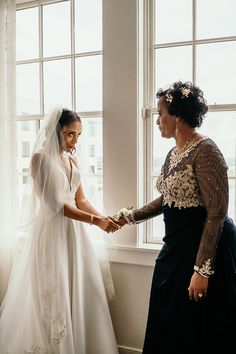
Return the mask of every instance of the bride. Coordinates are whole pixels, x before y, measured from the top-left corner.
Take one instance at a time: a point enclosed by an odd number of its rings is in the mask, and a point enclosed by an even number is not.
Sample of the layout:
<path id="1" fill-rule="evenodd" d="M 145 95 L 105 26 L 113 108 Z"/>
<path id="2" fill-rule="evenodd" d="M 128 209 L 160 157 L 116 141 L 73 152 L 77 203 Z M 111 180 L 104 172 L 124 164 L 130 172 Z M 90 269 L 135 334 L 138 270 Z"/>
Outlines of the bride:
<path id="1" fill-rule="evenodd" d="M 108 232 L 114 232 L 120 227 L 108 217 L 102 216 L 89 202 L 86 198 L 80 178 L 80 174 L 77 161 L 73 155 L 77 140 L 81 133 L 81 119 L 75 112 L 59 107 L 53 111 L 47 116 L 37 139 L 30 163 L 30 190 L 27 195 L 29 208 L 23 207 L 24 215 L 24 226 L 22 230 L 25 242 L 18 253 L 14 263 L 7 292 L 0 311 L 0 354 L 118 354 L 117 346 L 112 324 L 107 299 L 115 295 L 108 262 L 104 259 L 99 262 L 86 229 L 86 223 L 95 225 L 102 230 Z M 101 263 L 106 272 L 101 272 Z M 92 227 L 91 232 L 95 233 Z"/>

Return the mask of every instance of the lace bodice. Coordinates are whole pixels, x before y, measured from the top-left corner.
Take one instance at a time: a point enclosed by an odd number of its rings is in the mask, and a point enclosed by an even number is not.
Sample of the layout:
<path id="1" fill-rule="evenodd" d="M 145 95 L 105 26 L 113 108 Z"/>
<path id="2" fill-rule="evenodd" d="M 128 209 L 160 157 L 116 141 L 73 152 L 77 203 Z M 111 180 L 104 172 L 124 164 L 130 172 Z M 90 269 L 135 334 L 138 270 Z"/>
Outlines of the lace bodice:
<path id="1" fill-rule="evenodd" d="M 206 208 L 207 216 L 199 248 L 196 259 L 195 268 L 201 274 L 207 276 L 211 275 L 214 271 L 214 261 L 224 219 L 227 213 L 228 203 L 228 189 L 227 166 L 223 157 L 219 149 L 211 139 L 207 138 L 203 138 L 178 155 L 175 148 L 171 149 L 167 156 L 160 175 L 157 179 L 157 189 L 161 193 L 160 197 L 156 199 L 147 205 L 139 209 L 134 210 L 133 215 L 134 220 L 138 222 L 146 220 L 161 213 L 164 205 L 176 208 L 184 208 L 202 206 Z"/>

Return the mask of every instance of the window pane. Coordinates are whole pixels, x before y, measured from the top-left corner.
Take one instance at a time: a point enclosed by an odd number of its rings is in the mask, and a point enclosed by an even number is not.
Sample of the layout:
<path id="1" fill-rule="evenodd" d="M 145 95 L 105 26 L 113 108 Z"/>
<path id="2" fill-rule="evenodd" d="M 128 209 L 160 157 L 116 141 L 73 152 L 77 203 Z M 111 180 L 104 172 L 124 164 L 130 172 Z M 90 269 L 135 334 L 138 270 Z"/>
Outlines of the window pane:
<path id="1" fill-rule="evenodd" d="M 155 50 L 155 63 L 156 67 L 155 78 L 155 93 L 159 87 L 163 88 L 171 84 L 175 81 L 181 80 L 186 81 L 192 81 L 192 46 L 181 46 L 183 47 L 178 47 L 158 49 Z"/>
<path id="2" fill-rule="evenodd" d="M 236 112 L 208 112 L 207 116 L 203 122 L 202 126 L 198 131 L 208 136 L 214 140 L 222 152 L 224 156 L 229 167 L 228 175 L 231 177 L 236 177 Z M 221 132 L 223 128 L 223 133 Z"/>
<path id="3" fill-rule="evenodd" d="M 102 59 L 101 55 L 96 55 L 94 56 L 90 56 L 78 58 L 76 60 L 76 111 L 102 111 Z"/>
<path id="4" fill-rule="evenodd" d="M 236 42 L 227 42 L 223 43 L 197 45 L 197 65 L 196 70 L 197 84 L 201 87 L 209 104 L 216 104 L 235 103 L 236 101 L 235 97 L 236 75 L 236 68 L 235 64 L 236 60 Z"/>
<path id="5" fill-rule="evenodd" d="M 18 10 L 16 13 L 16 60 L 34 59 L 39 57 L 39 44 L 38 21 L 38 7 L 24 10 Z"/>
<path id="6" fill-rule="evenodd" d="M 190 40 L 192 39 L 192 1 L 186 0 L 167 0 L 156 0 L 155 3 L 155 43 L 158 44 L 160 43 L 175 42 Z"/>
<path id="7" fill-rule="evenodd" d="M 75 2 L 75 52 L 86 52 L 91 51 L 102 50 L 102 0 L 81 0 Z"/>
<path id="8" fill-rule="evenodd" d="M 82 133 L 79 139 L 77 149 L 77 154 L 85 188 L 86 194 L 93 205 L 97 207 L 101 211 L 103 204 L 103 159 L 102 128 L 102 118 L 82 118 Z M 91 137 L 90 133 L 91 125 L 93 125 L 93 129 L 96 135 Z M 94 154 L 90 155 L 90 146 L 94 146 L 93 150 Z"/>
<path id="9" fill-rule="evenodd" d="M 222 152 L 228 166 L 228 175 L 230 179 L 229 183 L 230 187 L 230 191 L 229 216 L 236 220 L 235 197 L 236 192 L 235 188 L 236 168 L 236 112 L 209 112 L 199 131 L 200 132 L 208 136 L 214 140 Z M 222 128 L 225 131 L 222 135 Z"/>
<path id="10" fill-rule="evenodd" d="M 162 165 L 163 165 L 165 159 L 167 154 L 171 148 L 175 145 L 174 139 L 166 139 L 161 136 L 158 126 L 156 123 L 158 115 L 154 113 L 152 120 L 152 140 L 153 144 L 152 149 L 152 177 L 156 177 L 160 174 Z"/>
<path id="11" fill-rule="evenodd" d="M 212 38 L 231 36 L 235 36 L 236 34 L 235 18 L 236 8 L 236 4 L 235 0 L 198 0 L 196 1 L 197 7 L 197 39 Z"/>
<path id="12" fill-rule="evenodd" d="M 36 114 L 40 113 L 40 107 L 39 84 L 39 65 L 34 63 L 30 64 L 17 65 L 16 70 L 16 85 L 17 107 L 17 114 Z"/>
<path id="13" fill-rule="evenodd" d="M 43 6 L 43 53 L 44 57 L 60 55 L 68 54 L 71 50 L 70 23 L 70 1 L 62 1 L 64 2 L 48 5 Z"/>
<path id="14" fill-rule="evenodd" d="M 154 240 L 160 242 L 164 236 L 165 234 L 165 225 L 163 219 L 163 215 L 161 215 L 157 217 L 152 219 L 150 222 L 152 225 L 152 236 Z M 156 177 L 152 179 L 152 192 L 153 190 L 152 196 L 152 200 L 156 199 L 160 195 L 157 190 L 156 187 Z"/>
<path id="15" fill-rule="evenodd" d="M 37 134 L 39 129 L 40 122 L 35 120 L 36 121 L 17 121 L 17 145 L 18 157 L 17 161 L 18 179 L 18 203 L 20 202 L 23 196 L 25 183 L 27 183 L 29 175 L 29 164 L 30 156 L 32 152 L 36 139 Z M 27 122 L 27 131 L 25 128 Z"/>
<path id="16" fill-rule="evenodd" d="M 44 112 L 48 112 L 49 109 L 58 104 L 66 107 L 71 108 L 72 103 L 71 94 L 71 62 L 69 58 L 65 60 L 61 60 L 49 61 L 44 63 Z"/>

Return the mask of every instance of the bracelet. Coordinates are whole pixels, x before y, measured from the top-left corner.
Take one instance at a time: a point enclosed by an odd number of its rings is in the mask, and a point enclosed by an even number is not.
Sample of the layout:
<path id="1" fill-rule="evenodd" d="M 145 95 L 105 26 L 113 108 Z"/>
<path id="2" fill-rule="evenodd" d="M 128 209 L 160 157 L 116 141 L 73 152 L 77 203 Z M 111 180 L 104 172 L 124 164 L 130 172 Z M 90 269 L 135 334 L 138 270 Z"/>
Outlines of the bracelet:
<path id="1" fill-rule="evenodd" d="M 90 220 L 90 225 L 94 225 L 93 224 L 94 215 L 91 215 Z"/>

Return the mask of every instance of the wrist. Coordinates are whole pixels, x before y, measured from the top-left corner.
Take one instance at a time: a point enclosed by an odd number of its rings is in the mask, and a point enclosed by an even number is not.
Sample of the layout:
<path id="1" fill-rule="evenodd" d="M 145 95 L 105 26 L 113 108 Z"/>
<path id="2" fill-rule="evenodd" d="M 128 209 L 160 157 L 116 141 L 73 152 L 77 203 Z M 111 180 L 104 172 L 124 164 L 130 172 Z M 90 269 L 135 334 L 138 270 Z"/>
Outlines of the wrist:
<path id="1" fill-rule="evenodd" d="M 133 207 L 129 207 L 127 208 L 123 208 L 115 215 L 115 219 L 119 222 L 120 219 L 121 221 L 121 219 L 126 221 L 126 223 L 130 225 L 130 224 L 134 224 L 135 222 L 133 215 L 133 210 L 132 212 Z"/>
<path id="2" fill-rule="evenodd" d="M 101 219 L 101 216 L 93 215 L 93 220 L 92 224 L 98 226 Z"/>

